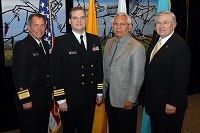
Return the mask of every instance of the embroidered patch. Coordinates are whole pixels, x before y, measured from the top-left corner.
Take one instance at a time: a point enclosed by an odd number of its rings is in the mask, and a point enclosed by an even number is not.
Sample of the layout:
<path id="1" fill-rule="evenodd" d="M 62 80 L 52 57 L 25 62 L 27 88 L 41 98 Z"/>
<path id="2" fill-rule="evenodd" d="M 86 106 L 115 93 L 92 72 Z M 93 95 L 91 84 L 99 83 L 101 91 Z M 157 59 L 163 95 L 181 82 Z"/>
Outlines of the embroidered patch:
<path id="1" fill-rule="evenodd" d="M 38 56 L 40 54 L 36 52 L 36 53 L 31 54 L 34 56 Z"/>
<path id="2" fill-rule="evenodd" d="M 92 51 L 99 51 L 99 47 L 94 45 L 93 46 Z"/>

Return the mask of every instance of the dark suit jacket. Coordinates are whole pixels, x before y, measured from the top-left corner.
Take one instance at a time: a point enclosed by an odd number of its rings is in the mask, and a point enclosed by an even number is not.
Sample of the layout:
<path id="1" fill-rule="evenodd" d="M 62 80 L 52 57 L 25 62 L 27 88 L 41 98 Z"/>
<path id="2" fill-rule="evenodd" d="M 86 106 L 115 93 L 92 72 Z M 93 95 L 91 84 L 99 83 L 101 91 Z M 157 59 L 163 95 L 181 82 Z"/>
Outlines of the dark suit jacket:
<path id="1" fill-rule="evenodd" d="M 84 106 L 94 104 L 96 100 L 96 96 L 97 92 L 101 92 L 103 86 L 102 84 L 103 74 L 102 53 L 100 41 L 98 36 L 86 33 L 87 41 L 87 50 L 84 57 L 83 49 L 76 38 L 72 32 L 71 32 L 64 35 L 56 38 L 54 47 L 52 51 L 51 60 L 51 79 L 53 86 L 54 93 L 54 97 L 57 101 L 59 100 L 66 99 L 67 103 L 78 106 Z"/>
<path id="2" fill-rule="evenodd" d="M 174 32 L 173 34 L 161 48 L 150 62 L 150 55 L 159 38 L 159 36 L 155 37 L 152 41 L 149 48 L 147 55 L 145 78 L 145 105 L 146 111 L 147 113 L 162 114 L 166 114 L 165 111 L 165 106 L 167 103 L 173 106 L 177 107 L 177 109 L 186 109 L 187 107 L 187 86 L 189 78 L 190 65 L 190 61 L 191 55 L 187 44 L 178 34 Z"/>
<path id="3" fill-rule="evenodd" d="M 16 89 L 16 95 L 14 100 L 14 104 L 17 106 L 22 107 L 22 104 L 32 101 L 33 105 L 33 107 L 40 108 L 49 108 L 51 107 L 52 95 L 52 88 L 50 83 L 49 72 L 48 64 L 49 60 L 49 50 L 47 42 L 43 41 L 43 45 L 46 51 L 46 56 L 35 40 L 31 35 L 28 35 L 27 37 L 22 40 L 17 42 L 14 47 L 13 54 L 13 78 Z"/>

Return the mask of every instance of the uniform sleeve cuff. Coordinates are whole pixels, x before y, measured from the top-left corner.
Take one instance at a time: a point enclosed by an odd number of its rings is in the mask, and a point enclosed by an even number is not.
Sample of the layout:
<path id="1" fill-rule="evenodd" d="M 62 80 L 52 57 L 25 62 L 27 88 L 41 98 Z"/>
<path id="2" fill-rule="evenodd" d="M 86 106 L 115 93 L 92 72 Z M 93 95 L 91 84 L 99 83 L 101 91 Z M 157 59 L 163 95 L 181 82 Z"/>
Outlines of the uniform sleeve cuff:
<path id="1" fill-rule="evenodd" d="M 61 104 L 66 102 L 66 99 L 61 100 L 57 101 L 58 104 Z"/>

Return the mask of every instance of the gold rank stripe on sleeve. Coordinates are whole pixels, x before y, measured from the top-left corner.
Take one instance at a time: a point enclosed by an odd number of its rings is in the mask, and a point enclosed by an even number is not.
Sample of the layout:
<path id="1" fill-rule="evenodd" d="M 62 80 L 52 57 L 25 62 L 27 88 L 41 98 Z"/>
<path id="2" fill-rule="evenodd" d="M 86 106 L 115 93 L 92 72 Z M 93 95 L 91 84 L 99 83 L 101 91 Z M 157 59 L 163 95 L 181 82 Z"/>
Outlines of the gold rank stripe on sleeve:
<path id="1" fill-rule="evenodd" d="M 103 83 L 99 83 L 101 84 L 97 84 L 97 89 L 103 89 Z"/>
<path id="2" fill-rule="evenodd" d="M 65 95 L 64 88 L 56 90 L 54 90 L 54 96 L 56 96 Z"/>
<path id="3" fill-rule="evenodd" d="M 30 97 L 30 94 L 27 88 L 26 90 L 25 90 L 18 92 L 18 96 L 21 101 L 22 99 Z"/>

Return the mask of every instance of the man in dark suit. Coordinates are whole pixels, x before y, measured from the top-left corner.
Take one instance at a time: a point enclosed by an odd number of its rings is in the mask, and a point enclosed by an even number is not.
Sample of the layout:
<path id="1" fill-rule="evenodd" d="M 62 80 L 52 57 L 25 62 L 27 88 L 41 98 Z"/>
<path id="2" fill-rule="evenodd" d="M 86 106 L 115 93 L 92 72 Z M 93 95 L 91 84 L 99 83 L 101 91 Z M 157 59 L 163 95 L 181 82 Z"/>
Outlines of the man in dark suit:
<path id="1" fill-rule="evenodd" d="M 95 108 L 95 104 L 97 101 L 97 104 L 102 102 L 102 96 L 97 95 L 97 93 L 101 93 L 103 85 L 102 83 L 103 75 L 102 51 L 99 37 L 95 35 L 91 34 L 85 32 L 86 22 L 86 18 L 84 10 L 80 7 L 75 7 L 70 10 L 69 17 L 69 25 L 71 23 L 72 31 L 62 36 L 56 38 L 54 47 L 52 51 L 51 60 L 51 74 L 53 87 L 54 97 L 58 104 L 61 112 L 61 120 L 63 124 L 63 133 L 74 133 L 77 128 L 77 133 L 91 133 L 92 131 L 93 120 Z"/>
<path id="2" fill-rule="evenodd" d="M 187 107 L 187 86 L 189 78 L 190 66 L 190 61 L 191 55 L 187 44 L 174 30 L 176 26 L 176 17 L 172 12 L 168 11 L 163 11 L 158 13 L 155 19 L 156 25 L 156 30 L 158 35 L 152 41 L 149 48 L 147 55 L 146 67 L 145 78 L 145 107 L 146 111 L 150 116 L 151 127 L 152 133 L 181 133 L 181 130 L 185 111 Z"/>
<path id="3" fill-rule="evenodd" d="M 20 131 L 22 133 L 47 133 L 48 129 L 48 124 L 51 106 L 52 96 L 52 88 L 50 84 L 49 71 L 48 64 L 49 50 L 47 42 L 46 42 L 41 39 L 45 32 L 46 27 L 45 20 L 44 16 L 40 14 L 31 14 L 28 20 L 28 26 L 29 34 L 22 40 L 17 42 L 14 47 L 13 54 L 13 78 L 16 89 L 16 93 L 14 103 L 16 105 L 18 114 Z"/>

